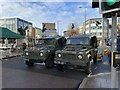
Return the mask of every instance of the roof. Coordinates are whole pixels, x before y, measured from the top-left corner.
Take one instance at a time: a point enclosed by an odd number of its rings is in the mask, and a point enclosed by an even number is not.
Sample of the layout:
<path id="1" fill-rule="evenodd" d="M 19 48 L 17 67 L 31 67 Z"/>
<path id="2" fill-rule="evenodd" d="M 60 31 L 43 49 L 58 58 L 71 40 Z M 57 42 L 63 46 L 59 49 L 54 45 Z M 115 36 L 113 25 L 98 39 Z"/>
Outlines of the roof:
<path id="1" fill-rule="evenodd" d="M 9 28 L 0 27 L 0 38 L 7 38 L 16 39 L 20 39 L 24 38 L 24 36 L 11 31 L 12 30 L 7 29 Z"/>
<path id="2" fill-rule="evenodd" d="M 82 35 L 78 35 L 70 37 L 71 38 L 77 38 L 86 37 L 90 38 L 95 36 L 96 35 L 84 34 L 80 34 Z"/>
<path id="3" fill-rule="evenodd" d="M 39 39 L 52 39 L 56 38 L 57 39 L 62 38 L 66 38 L 62 36 L 46 36 L 48 37 L 43 37 Z"/>
<path id="4" fill-rule="evenodd" d="M 32 23 L 26 20 L 16 17 L 10 17 L 6 18 L 1 18 L 0 20 L 4 20 L 15 19 L 22 21 L 26 23 L 28 23 L 32 25 Z"/>

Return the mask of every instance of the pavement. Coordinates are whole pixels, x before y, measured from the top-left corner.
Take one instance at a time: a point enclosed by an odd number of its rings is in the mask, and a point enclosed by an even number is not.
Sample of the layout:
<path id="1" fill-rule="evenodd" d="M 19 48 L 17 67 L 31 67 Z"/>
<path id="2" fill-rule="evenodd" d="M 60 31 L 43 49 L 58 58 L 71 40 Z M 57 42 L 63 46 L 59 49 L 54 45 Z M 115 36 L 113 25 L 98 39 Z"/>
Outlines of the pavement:
<path id="1" fill-rule="evenodd" d="M 71 70 L 67 69 L 66 72 L 61 72 L 56 69 L 56 67 L 51 69 L 46 69 L 44 65 L 35 64 L 33 67 L 27 67 L 24 62 L 24 57 L 13 57 L 15 58 L 10 58 L 2 60 L 2 87 L 5 88 L 74 88 L 75 90 L 78 89 L 79 85 L 87 75 L 83 72 L 85 71 Z"/>
<path id="2" fill-rule="evenodd" d="M 19 51 L 15 52 L 12 52 L 9 50 L 4 51 L 6 50 L 0 50 L 0 59 L 9 58 L 19 56 L 23 54 L 23 52 L 17 52 Z"/>
<path id="3" fill-rule="evenodd" d="M 95 66 L 94 67 L 93 74 L 89 76 L 83 80 L 79 87 L 79 89 L 84 88 L 105 88 L 103 89 L 107 88 L 111 88 L 111 66 L 108 61 L 108 57 L 109 56 L 105 55 L 101 58 L 103 60 L 100 62 Z M 118 69 L 117 68 L 117 74 L 116 72 L 118 79 L 117 77 L 116 85 L 117 83 L 116 88 L 120 90 L 120 70 Z M 99 50 L 98 54 L 101 50 L 103 54 L 103 50 L 106 48 L 109 48 L 106 46 L 102 47 L 99 47 Z M 106 71 L 107 69 L 107 73 Z"/>
<path id="4" fill-rule="evenodd" d="M 97 75 L 92 75 L 88 77 L 83 80 L 84 83 L 79 86 L 79 88 L 111 88 L 111 73 L 101 73 Z M 120 71 L 117 72 L 118 77 L 117 82 L 117 86 L 116 87 L 120 89 L 120 85 L 119 87 L 120 83 Z"/>

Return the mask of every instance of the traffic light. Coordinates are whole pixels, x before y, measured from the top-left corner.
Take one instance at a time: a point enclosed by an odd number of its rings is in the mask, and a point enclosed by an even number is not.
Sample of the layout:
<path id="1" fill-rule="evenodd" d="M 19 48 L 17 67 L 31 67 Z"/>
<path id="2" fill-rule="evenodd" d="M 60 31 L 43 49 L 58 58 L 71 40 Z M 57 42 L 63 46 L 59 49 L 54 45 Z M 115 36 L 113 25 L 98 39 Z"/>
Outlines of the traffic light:
<path id="1" fill-rule="evenodd" d="M 20 34 L 21 35 L 25 35 L 26 34 L 24 29 L 22 27 L 21 25 L 21 27 L 17 29 Z"/>
<path id="2" fill-rule="evenodd" d="M 98 21 L 96 21 L 96 26 L 99 26 L 97 25 L 102 24 Z"/>
<path id="3" fill-rule="evenodd" d="M 92 8 L 99 8 L 99 0 L 92 0 Z"/>
<path id="4" fill-rule="evenodd" d="M 42 32 L 45 32 L 46 28 L 44 23 L 43 22 L 42 27 L 43 25 Z"/>
<path id="5" fill-rule="evenodd" d="M 71 25 L 72 30 L 73 28 L 74 30 L 74 26 L 75 27 L 73 23 Z"/>
<path id="6" fill-rule="evenodd" d="M 120 69 L 120 52 L 116 51 L 117 52 L 113 52 L 112 55 L 113 61 L 112 59 L 113 67 L 117 68 L 118 66 Z"/>
<path id="7" fill-rule="evenodd" d="M 118 11 L 120 11 L 120 0 L 101 0 L 100 3 L 100 10 L 102 14 L 113 12 Z"/>

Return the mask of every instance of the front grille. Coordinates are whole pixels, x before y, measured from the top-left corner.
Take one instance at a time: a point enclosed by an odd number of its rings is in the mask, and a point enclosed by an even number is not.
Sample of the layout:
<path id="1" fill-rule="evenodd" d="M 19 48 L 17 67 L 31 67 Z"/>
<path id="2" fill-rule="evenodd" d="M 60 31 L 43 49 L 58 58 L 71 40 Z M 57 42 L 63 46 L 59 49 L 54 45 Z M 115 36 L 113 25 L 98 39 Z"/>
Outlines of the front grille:
<path id="1" fill-rule="evenodd" d="M 28 57 L 30 59 L 38 59 L 39 57 L 40 56 L 38 52 L 32 52 L 32 51 L 27 53 L 29 54 L 25 56 Z"/>
<path id="2" fill-rule="evenodd" d="M 29 56 L 35 56 L 39 54 L 40 53 L 30 52 L 29 51 Z"/>
<path id="3" fill-rule="evenodd" d="M 75 54 L 71 54 L 69 53 L 67 54 L 63 54 L 63 59 L 69 60 L 73 60 L 71 59 L 75 60 L 76 58 Z"/>

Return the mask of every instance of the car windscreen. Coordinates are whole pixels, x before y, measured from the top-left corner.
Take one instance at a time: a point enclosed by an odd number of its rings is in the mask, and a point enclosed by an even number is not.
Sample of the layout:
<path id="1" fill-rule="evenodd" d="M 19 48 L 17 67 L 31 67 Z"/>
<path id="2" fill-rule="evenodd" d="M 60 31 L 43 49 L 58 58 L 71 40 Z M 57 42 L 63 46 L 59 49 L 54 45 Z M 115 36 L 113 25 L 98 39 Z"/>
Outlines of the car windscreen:
<path id="1" fill-rule="evenodd" d="M 89 43 L 89 38 L 68 38 L 66 44 L 79 45 L 88 45 Z"/>
<path id="2" fill-rule="evenodd" d="M 46 39 L 40 39 L 36 41 L 36 45 L 54 45 L 55 43 L 55 39 L 53 38 L 50 38 Z"/>

